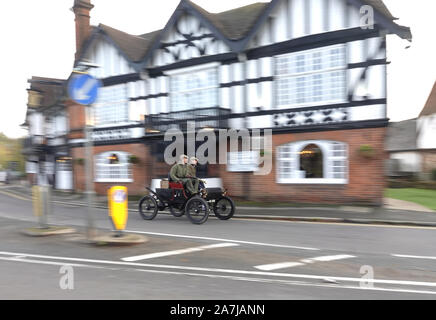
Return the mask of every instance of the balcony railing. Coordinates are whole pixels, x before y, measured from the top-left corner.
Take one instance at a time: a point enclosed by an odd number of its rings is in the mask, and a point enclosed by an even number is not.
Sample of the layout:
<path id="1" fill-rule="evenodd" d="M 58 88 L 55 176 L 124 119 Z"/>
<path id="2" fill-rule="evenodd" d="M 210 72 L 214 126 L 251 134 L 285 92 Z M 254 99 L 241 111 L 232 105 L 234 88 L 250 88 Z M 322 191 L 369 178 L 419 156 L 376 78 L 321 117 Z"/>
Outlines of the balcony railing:
<path id="1" fill-rule="evenodd" d="M 25 138 L 24 141 L 23 139 L 22 146 L 23 154 L 29 154 L 42 152 L 47 149 L 47 144 L 46 146 L 47 141 L 45 137 L 40 135 L 36 135 Z"/>
<path id="2" fill-rule="evenodd" d="M 163 132 L 169 129 L 174 128 L 183 131 L 187 131 L 187 121 L 195 121 L 195 129 L 208 128 L 212 128 L 216 129 L 221 128 L 228 128 L 228 116 L 232 112 L 228 109 L 216 107 L 212 108 L 197 109 L 167 113 L 163 113 L 146 116 L 145 123 L 146 132 Z"/>

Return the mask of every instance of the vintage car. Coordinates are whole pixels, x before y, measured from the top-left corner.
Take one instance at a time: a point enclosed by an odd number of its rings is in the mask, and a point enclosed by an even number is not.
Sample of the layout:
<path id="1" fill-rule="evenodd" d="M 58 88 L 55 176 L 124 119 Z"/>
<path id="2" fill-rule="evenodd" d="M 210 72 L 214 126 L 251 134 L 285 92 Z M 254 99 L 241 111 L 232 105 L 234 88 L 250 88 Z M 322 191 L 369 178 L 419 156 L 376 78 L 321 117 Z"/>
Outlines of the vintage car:
<path id="1" fill-rule="evenodd" d="M 172 182 L 164 179 L 161 184 L 161 188 L 158 188 L 154 191 L 147 187 L 149 194 L 143 197 L 139 203 L 139 212 L 143 219 L 148 220 L 154 219 L 159 211 L 164 211 L 167 207 L 174 217 L 180 217 L 185 214 L 192 223 L 197 224 L 202 224 L 207 221 L 211 207 L 216 217 L 222 220 L 228 220 L 234 215 L 235 209 L 235 205 L 231 198 L 227 196 L 227 191 L 220 188 L 205 188 L 203 183 L 199 189 L 200 193 L 192 196 L 186 189 L 182 183 Z"/>

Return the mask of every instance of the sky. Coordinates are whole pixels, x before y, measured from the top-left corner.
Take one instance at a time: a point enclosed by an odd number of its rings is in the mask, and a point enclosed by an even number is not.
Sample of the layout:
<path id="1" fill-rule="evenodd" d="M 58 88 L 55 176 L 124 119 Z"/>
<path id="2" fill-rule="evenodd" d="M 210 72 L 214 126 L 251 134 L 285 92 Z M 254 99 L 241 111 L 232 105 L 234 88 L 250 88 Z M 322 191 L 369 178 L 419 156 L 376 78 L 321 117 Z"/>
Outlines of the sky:
<path id="1" fill-rule="evenodd" d="M 2 43 L 0 57 L 0 69 L 2 73 L 0 80 L 1 106 L 0 111 L 0 131 L 13 138 L 27 135 L 27 132 L 19 127 L 25 121 L 28 81 L 32 76 L 37 76 L 66 79 L 72 71 L 75 49 L 75 33 L 74 14 L 69 10 L 73 5 L 74 0 L 15 0 L 2 3 L 2 17 L 0 21 L 0 32 Z M 388 117 L 393 121 L 400 121 L 418 116 L 424 105 L 436 80 L 436 20 L 434 16 L 436 9 L 436 0 L 383 0 L 393 14 L 400 19 L 396 23 L 411 27 L 414 39 L 411 44 L 394 36 L 388 37 L 388 60 L 392 62 L 388 67 Z M 158 1 L 144 0 L 91 0 L 95 7 L 91 12 L 91 25 L 102 23 L 131 34 L 141 34 L 163 28 L 178 4 L 180 0 L 162 0 Z M 194 0 L 198 5 L 211 12 L 219 12 L 256 2 L 256 0 Z"/>

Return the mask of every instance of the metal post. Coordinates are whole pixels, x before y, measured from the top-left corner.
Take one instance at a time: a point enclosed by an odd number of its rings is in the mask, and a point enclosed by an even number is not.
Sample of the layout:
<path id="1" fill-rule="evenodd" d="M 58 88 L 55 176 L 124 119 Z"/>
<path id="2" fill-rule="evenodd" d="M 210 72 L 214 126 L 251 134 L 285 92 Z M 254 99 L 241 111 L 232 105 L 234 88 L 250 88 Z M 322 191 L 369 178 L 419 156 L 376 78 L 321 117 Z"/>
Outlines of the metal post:
<path id="1" fill-rule="evenodd" d="M 94 197 L 94 191 L 92 179 L 93 177 L 92 167 L 93 159 L 93 143 L 91 133 L 92 128 L 90 124 L 91 114 L 91 106 L 85 106 L 86 117 L 85 132 L 85 140 L 86 138 L 85 147 L 86 158 L 85 163 L 86 189 L 87 201 L 87 239 L 90 240 L 95 237 L 96 232 L 95 227 L 95 223 L 93 215 Z"/>
<path id="2" fill-rule="evenodd" d="M 246 115 L 248 111 L 248 82 L 247 61 L 247 57 L 245 53 L 238 54 L 238 59 L 242 64 L 243 86 L 243 97 L 244 128 L 249 130 L 249 120 Z M 251 172 L 243 172 L 243 184 L 245 192 L 244 199 L 249 200 L 250 198 L 250 176 Z"/>

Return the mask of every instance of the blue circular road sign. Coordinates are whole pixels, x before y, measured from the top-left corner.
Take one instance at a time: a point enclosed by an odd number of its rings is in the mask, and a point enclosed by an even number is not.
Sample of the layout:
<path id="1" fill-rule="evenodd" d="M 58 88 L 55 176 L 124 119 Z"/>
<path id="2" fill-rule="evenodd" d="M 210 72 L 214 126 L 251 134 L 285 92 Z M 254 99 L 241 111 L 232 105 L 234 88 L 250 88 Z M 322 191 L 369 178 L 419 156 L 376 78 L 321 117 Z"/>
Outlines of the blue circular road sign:
<path id="1" fill-rule="evenodd" d="M 100 81 L 92 76 L 87 74 L 73 74 L 70 79 L 68 85 L 68 89 L 69 97 L 74 101 L 82 105 L 89 105 L 95 102 L 97 98 L 99 89 L 101 85 Z"/>

